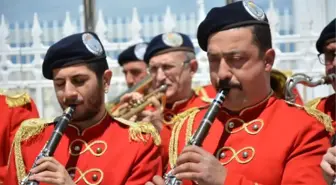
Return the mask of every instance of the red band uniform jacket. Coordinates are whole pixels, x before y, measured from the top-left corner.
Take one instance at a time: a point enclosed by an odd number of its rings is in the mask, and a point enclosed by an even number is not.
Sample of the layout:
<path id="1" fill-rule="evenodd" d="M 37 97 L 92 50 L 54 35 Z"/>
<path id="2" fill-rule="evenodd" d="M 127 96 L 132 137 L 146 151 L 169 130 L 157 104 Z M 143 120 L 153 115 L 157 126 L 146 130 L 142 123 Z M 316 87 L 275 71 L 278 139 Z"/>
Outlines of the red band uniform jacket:
<path id="1" fill-rule="evenodd" d="M 118 118 L 112 118 L 108 113 L 106 116 L 98 123 L 80 132 L 75 126 L 70 124 L 67 128 L 54 154 L 54 158 L 64 165 L 75 183 L 79 185 L 135 185 L 144 184 L 154 176 L 162 174 L 162 149 L 160 149 L 160 138 L 158 133 L 152 125 L 148 123 L 137 123 L 131 122 Z M 14 151 L 11 156 L 8 175 L 5 183 L 12 185 L 18 184 L 32 167 L 36 157 L 49 139 L 54 129 L 54 124 L 50 124 L 50 122 L 38 120 L 29 120 L 22 124 L 14 139 Z"/>
<path id="2" fill-rule="evenodd" d="M 244 109 L 235 115 L 229 114 L 226 110 L 221 110 L 218 114 L 202 146 L 205 150 L 213 154 L 227 170 L 227 175 L 224 185 L 302 185 L 325 184 L 319 164 L 328 147 L 330 146 L 328 139 L 328 131 L 332 132 L 331 121 L 319 115 L 320 112 L 293 104 L 289 104 L 283 100 L 276 98 L 272 93 L 268 98 L 256 105 Z M 170 140 L 169 152 L 170 167 L 175 166 L 176 160 L 189 139 L 198 127 L 207 110 L 207 107 L 189 113 L 194 116 L 183 118 L 175 123 L 172 132 L 172 136 Z M 184 180 L 183 184 L 188 185 L 193 184 L 193 182 Z"/>

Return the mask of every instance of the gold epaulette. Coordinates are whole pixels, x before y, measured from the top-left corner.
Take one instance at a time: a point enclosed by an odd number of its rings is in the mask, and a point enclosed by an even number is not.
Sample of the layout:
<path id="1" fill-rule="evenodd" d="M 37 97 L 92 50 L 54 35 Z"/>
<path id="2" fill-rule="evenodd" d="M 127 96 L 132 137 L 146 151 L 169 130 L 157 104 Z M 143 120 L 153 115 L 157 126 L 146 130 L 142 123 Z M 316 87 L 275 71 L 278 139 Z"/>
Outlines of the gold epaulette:
<path id="1" fill-rule="evenodd" d="M 316 98 L 314 99 L 309 101 L 304 105 L 307 107 L 313 108 L 316 109 L 318 105 L 321 101 L 321 98 Z"/>
<path id="2" fill-rule="evenodd" d="M 332 125 L 332 120 L 330 116 L 319 110 L 318 109 L 306 106 L 304 106 L 287 101 L 286 101 L 288 105 L 295 106 L 306 111 L 309 115 L 315 118 L 324 125 L 326 131 L 330 133 L 330 134 L 334 134 L 335 132 L 335 131 Z"/>
<path id="3" fill-rule="evenodd" d="M 153 139 L 155 145 L 159 146 L 161 143 L 161 138 L 159 133 L 153 125 L 152 123 L 146 122 L 135 122 L 124 119 L 124 118 L 110 116 L 114 119 L 118 121 L 123 124 L 127 125 L 129 128 L 129 136 L 130 140 L 137 141 L 147 142 L 149 140 L 145 138 L 144 139 L 144 134 L 150 134 Z"/>
<path id="4" fill-rule="evenodd" d="M 187 110 L 181 113 L 176 115 L 172 120 L 173 127 L 170 140 L 169 147 L 169 162 L 172 169 L 175 166 L 178 155 L 178 150 L 179 136 L 181 132 L 182 127 L 186 122 L 187 125 L 186 131 L 185 136 L 186 134 L 185 140 L 185 144 L 187 144 L 187 143 L 192 136 L 192 129 L 195 122 L 195 118 L 197 113 L 201 110 L 209 107 L 208 104 L 207 106 L 199 107 L 195 107 Z M 188 119 L 187 124 L 186 121 L 187 119 Z"/>
<path id="5" fill-rule="evenodd" d="M 203 87 L 201 86 L 197 86 L 199 87 L 194 88 L 194 91 L 197 96 L 200 96 L 201 100 L 207 103 L 211 103 L 213 99 L 211 97 L 210 99 L 207 93 Z"/>
<path id="6" fill-rule="evenodd" d="M 0 90 L 0 95 L 4 95 L 6 98 L 6 102 L 9 107 L 16 107 L 25 105 L 31 102 L 30 95 L 29 97 L 28 93 L 24 92 L 6 90 Z"/>
<path id="7" fill-rule="evenodd" d="M 26 176 L 25 166 L 22 155 L 21 147 L 21 143 L 33 137 L 38 135 L 43 132 L 43 131 L 49 124 L 53 123 L 53 120 L 45 120 L 37 118 L 33 118 L 35 119 L 29 119 L 22 122 L 18 130 L 15 135 L 11 149 L 10 154 L 10 156 L 14 148 L 15 162 L 17 172 L 17 176 L 19 184 L 22 179 Z"/>

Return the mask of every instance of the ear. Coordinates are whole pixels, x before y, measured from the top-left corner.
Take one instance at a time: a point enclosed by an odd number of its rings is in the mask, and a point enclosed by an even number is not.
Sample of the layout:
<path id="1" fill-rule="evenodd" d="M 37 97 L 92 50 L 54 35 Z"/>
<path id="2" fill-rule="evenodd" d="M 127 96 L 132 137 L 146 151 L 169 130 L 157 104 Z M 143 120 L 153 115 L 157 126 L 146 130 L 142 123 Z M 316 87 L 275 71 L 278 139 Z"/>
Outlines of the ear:
<path id="1" fill-rule="evenodd" d="M 191 74 L 193 75 L 197 72 L 198 68 L 198 63 L 196 59 L 192 59 L 190 62 L 190 66 Z"/>
<path id="2" fill-rule="evenodd" d="M 112 76 L 112 71 L 108 69 L 107 71 L 106 69 L 103 75 L 103 81 L 104 89 L 107 90 L 109 89 L 110 84 Z"/>
<path id="3" fill-rule="evenodd" d="M 270 72 L 271 72 L 273 64 L 274 64 L 275 56 L 276 55 L 274 49 L 269 49 L 265 52 L 264 59 L 265 67 L 265 71 Z"/>

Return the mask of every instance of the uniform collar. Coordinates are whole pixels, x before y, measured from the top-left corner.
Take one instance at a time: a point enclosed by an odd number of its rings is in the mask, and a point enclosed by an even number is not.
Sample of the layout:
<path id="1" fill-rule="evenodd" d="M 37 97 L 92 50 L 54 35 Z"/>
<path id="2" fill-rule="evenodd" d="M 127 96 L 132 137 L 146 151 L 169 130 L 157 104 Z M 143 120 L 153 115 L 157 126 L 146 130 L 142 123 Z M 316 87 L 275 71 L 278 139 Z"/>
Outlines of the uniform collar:
<path id="1" fill-rule="evenodd" d="M 84 136 L 84 137 L 88 135 L 97 134 L 103 132 L 108 126 L 111 122 L 112 118 L 105 112 L 105 113 L 101 120 L 99 121 L 95 124 L 81 131 L 76 125 L 69 124 L 69 126 L 71 129 L 71 133 L 77 136 Z"/>
<path id="2" fill-rule="evenodd" d="M 223 109 L 222 108 L 220 112 L 223 113 L 222 116 L 228 117 L 239 117 L 244 119 L 245 120 L 250 120 L 254 119 L 260 115 L 263 110 L 273 104 L 277 99 L 273 91 L 271 91 L 267 97 L 259 102 L 257 104 L 246 107 L 241 110 L 234 113 L 234 114 L 228 110 Z"/>
<path id="3" fill-rule="evenodd" d="M 172 106 L 173 107 L 169 108 L 165 107 L 164 112 L 164 118 L 166 121 L 170 121 L 175 115 L 180 113 L 184 111 L 189 108 L 191 108 L 191 106 L 195 101 L 198 97 L 193 90 L 192 96 L 188 99 L 183 100 L 175 102 Z"/>

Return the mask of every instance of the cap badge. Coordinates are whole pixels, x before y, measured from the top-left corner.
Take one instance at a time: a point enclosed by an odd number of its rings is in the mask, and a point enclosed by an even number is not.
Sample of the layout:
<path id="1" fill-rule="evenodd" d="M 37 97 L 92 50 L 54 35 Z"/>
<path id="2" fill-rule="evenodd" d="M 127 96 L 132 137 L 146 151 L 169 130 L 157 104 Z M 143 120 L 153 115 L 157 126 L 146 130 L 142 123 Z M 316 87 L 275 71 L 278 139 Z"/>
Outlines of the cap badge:
<path id="1" fill-rule="evenodd" d="M 163 43 L 171 47 L 178 47 L 182 45 L 183 43 L 183 39 L 181 35 L 177 33 L 166 33 L 162 35 L 162 39 Z"/>
<path id="2" fill-rule="evenodd" d="M 82 39 L 83 43 L 90 52 L 97 56 L 98 56 L 102 55 L 103 51 L 102 46 L 100 43 L 92 34 L 88 33 L 84 33 L 82 36 Z"/>
<path id="3" fill-rule="evenodd" d="M 140 60 L 144 60 L 144 56 L 147 48 L 147 44 L 143 43 L 139 43 L 141 44 L 137 44 L 134 49 L 134 53 L 136 57 Z"/>
<path id="4" fill-rule="evenodd" d="M 265 20 L 265 15 L 264 11 L 253 2 L 249 0 L 243 0 L 243 5 L 246 10 L 250 15 L 256 19 L 261 21 Z"/>

